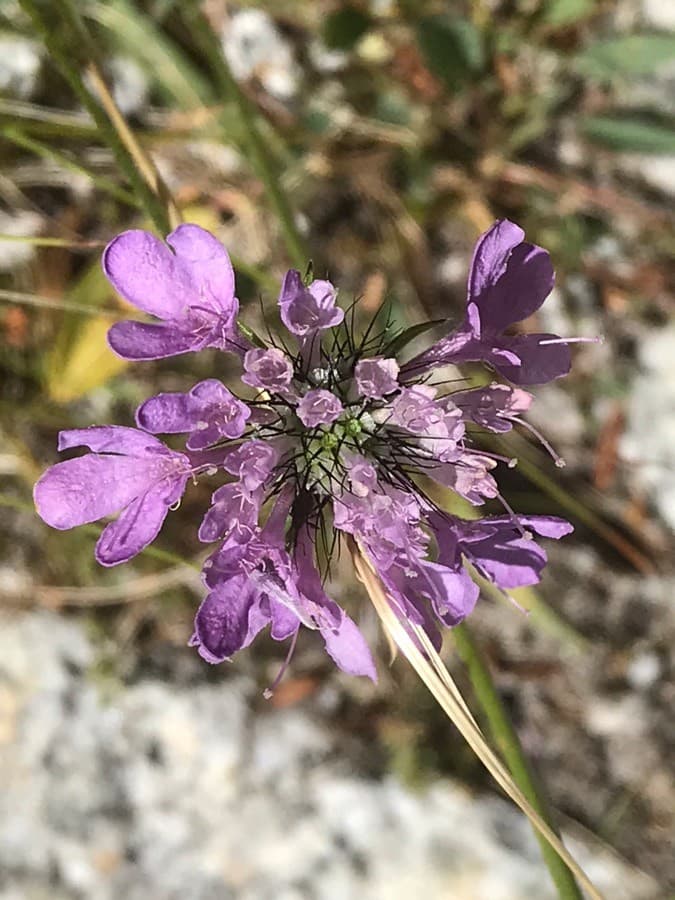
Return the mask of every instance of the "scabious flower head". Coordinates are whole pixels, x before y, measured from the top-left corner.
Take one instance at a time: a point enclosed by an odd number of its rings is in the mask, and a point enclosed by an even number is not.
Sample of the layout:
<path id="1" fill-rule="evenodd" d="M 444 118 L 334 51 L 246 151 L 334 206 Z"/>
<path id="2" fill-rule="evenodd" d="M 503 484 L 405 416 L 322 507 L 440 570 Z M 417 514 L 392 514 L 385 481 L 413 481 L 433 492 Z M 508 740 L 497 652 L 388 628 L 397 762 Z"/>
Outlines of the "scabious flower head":
<path id="1" fill-rule="evenodd" d="M 112 349 L 129 359 L 153 359 L 212 347 L 241 357 L 243 388 L 235 393 L 215 378 L 203 380 L 184 393 L 162 393 L 145 401 L 136 412 L 137 429 L 107 426 L 61 433 L 59 450 L 84 445 L 91 453 L 53 465 L 35 486 L 38 513 L 53 527 L 66 528 L 119 514 L 102 532 L 95 555 L 106 566 L 128 560 L 154 539 L 169 509 L 177 503 L 190 479 L 217 477 L 210 505 L 197 529 L 199 540 L 212 546 L 202 572 L 207 594 L 197 613 L 191 644 L 212 664 L 229 659 L 267 627 L 273 639 L 291 642 L 291 653 L 301 626 L 318 631 L 330 656 L 344 672 L 376 678 L 373 660 L 360 630 L 323 586 L 332 553 L 340 539 L 348 535 L 371 560 L 404 627 L 421 626 L 437 646 L 444 628 L 460 623 L 472 610 L 479 596 L 470 568 L 505 590 L 538 581 L 547 557 L 532 535 L 558 539 L 572 529 L 568 523 L 551 517 L 508 514 L 467 521 L 442 511 L 427 489 L 431 479 L 477 506 L 500 495 L 493 471 L 502 458 L 481 449 L 470 438 L 476 426 L 499 434 L 520 423 L 533 398 L 519 386 L 557 378 L 569 369 L 569 351 L 563 339 L 548 335 L 510 335 L 505 329 L 536 311 L 550 291 L 554 274 L 546 251 L 524 242 L 521 228 L 502 220 L 479 239 L 471 268 L 466 313 L 460 327 L 408 362 L 396 359 L 402 336 L 371 327 L 360 342 L 338 304 L 336 288 L 327 280 L 304 281 L 295 269 L 285 275 L 279 297 L 279 315 L 288 335 L 278 343 L 265 343 L 238 324 L 233 272 L 226 252 L 213 236 L 194 225 L 181 225 L 164 243 L 142 231 L 128 231 L 111 242 L 104 254 L 103 269 L 115 288 L 131 303 L 162 320 L 158 323 L 123 322 L 112 327 L 109 338 Z M 444 392 L 428 382 L 436 367 L 479 360 L 511 382 Z M 186 435 L 184 450 L 172 450 L 153 435 Z"/>

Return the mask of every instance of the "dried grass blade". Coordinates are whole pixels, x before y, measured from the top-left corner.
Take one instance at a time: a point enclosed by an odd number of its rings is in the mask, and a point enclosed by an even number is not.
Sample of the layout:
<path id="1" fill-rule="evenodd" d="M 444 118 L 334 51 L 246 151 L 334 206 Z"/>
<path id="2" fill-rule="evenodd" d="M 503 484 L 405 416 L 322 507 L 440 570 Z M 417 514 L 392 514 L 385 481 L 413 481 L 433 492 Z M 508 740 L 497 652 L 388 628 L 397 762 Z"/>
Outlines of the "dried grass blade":
<path id="1" fill-rule="evenodd" d="M 425 645 L 425 651 L 429 653 L 433 663 L 425 657 L 393 612 L 380 579 L 363 549 L 359 547 L 351 550 L 357 574 L 364 585 L 384 626 L 444 711 L 503 790 L 520 808 L 538 831 L 548 842 L 574 874 L 592 900 L 603 900 L 602 896 L 579 866 L 553 831 L 531 805 L 502 763 L 491 749 L 463 702 L 459 702 L 456 696 L 458 688 L 449 688 L 451 677 L 445 670 L 444 678 L 439 675 L 439 668 L 446 669 L 431 644 Z"/>

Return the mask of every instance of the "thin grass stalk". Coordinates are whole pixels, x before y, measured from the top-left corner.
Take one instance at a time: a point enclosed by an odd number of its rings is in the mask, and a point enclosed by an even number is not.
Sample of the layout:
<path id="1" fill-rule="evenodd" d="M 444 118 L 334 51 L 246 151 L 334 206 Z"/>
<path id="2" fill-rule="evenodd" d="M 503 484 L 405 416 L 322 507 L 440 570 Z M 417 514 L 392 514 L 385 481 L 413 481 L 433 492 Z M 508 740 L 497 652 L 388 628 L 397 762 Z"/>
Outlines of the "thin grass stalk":
<path id="1" fill-rule="evenodd" d="M 71 48 L 64 46 L 56 32 L 45 19 L 36 0 L 19 0 L 19 4 L 32 21 L 36 30 L 40 35 L 52 58 L 78 99 L 94 120 L 101 138 L 112 150 L 120 168 L 124 173 L 135 195 L 160 234 L 164 235 L 172 229 L 166 206 L 151 188 L 138 169 L 133 158 L 100 104 L 94 98 L 84 80 L 80 66 Z M 60 13 L 72 13 L 72 7 L 66 0 L 62 0 L 59 6 Z M 66 20 L 73 25 L 72 15 L 66 15 Z M 76 36 L 82 37 L 80 29 L 76 28 Z M 89 40 L 84 45 L 80 50 L 88 48 Z"/>
<path id="2" fill-rule="evenodd" d="M 75 0 L 61 0 L 63 11 L 71 26 L 82 42 L 85 52 L 85 72 L 97 95 L 98 99 L 117 135 L 151 191 L 164 204 L 171 228 L 176 228 L 182 221 L 180 214 L 167 187 L 163 181 L 152 159 L 145 151 L 128 125 L 110 91 L 97 62 L 98 50 Z"/>
<path id="3" fill-rule="evenodd" d="M 236 105 L 246 137 L 246 142 L 252 167 L 264 185 L 270 202 L 278 218 L 288 255 L 293 265 L 301 271 L 305 269 L 310 257 L 295 220 L 291 206 L 281 186 L 281 179 L 272 162 L 256 120 L 256 115 L 248 99 L 239 86 L 231 71 L 216 34 L 195 0 L 188 0 L 182 12 L 185 21 L 205 56 L 219 87 L 227 97 L 233 100 Z"/>
<path id="4" fill-rule="evenodd" d="M 109 194 L 122 203 L 138 208 L 139 203 L 135 196 L 105 176 L 92 171 L 81 163 L 65 154 L 31 137 L 12 127 L 7 127 L 0 130 L 2 137 L 46 160 L 52 162 L 65 169 L 87 177 L 95 186 Z"/>
<path id="5" fill-rule="evenodd" d="M 201 567 L 202 561 L 196 562 L 185 558 L 166 550 L 151 545 L 142 549 L 139 554 L 158 561 L 171 564 L 175 566 L 186 566 L 198 571 Z M 0 494 L 0 508 L 6 508 L 37 515 L 33 504 L 9 495 Z M 80 527 L 82 532 L 96 539 L 100 536 L 102 529 L 95 525 L 86 524 Z M 31 477 L 31 481 L 36 480 Z"/>
<path id="6" fill-rule="evenodd" d="M 451 721 L 453 722 L 474 752 L 507 795 L 517 804 L 540 834 L 544 838 L 574 875 L 592 900 L 602 900 L 602 896 L 576 862 L 552 828 L 534 808 L 501 761 L 490 748 L 472 716 L 466 712 L 465 704 L 456 700 L 457 688 L 449 689 L 452 678 L 423 630 L 415 625 L 409 626 L 412 634 L 405 628 L 393 611 L 379 577 L 364 550 L 353 542 L 352 555 L 357 575 L 364 585 L 383 625 Z"/>
<path id="7" fill-rule="evenodd" d="M 489 725 L 492 737 L 506 762 L 514 779 L 532 806 L 550 825 L 559 834 L 553 823 L 548 805 L 524 754 L 520 741 L 498 693 L 483 654 L 475 642 L 466 622 L 452 628 L 452 634 L 461 657 L 466 665 L 476 697 L 482 708 Z M 583 896 L 571 871 L 552 847 L 535 829 L 535 835 L 540 845 L 542 855 L 561 900 L 583 900 Z"/>

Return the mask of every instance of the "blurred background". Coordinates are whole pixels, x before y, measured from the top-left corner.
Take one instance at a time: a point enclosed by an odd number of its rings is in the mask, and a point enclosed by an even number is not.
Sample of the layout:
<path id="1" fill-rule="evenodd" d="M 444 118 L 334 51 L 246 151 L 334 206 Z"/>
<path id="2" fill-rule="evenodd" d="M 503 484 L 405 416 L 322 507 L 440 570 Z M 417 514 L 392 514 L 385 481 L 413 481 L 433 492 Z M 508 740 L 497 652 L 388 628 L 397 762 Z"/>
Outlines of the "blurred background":
<path id="1" fill-rule="evenodd" d="M 275 304 L 279 277 L 291 262 L 258 158 L 250 152 L 240 98 L 256 123 L 273 183 L 288 196 L 318 276 L 327 275 L 370 316 L 387 300 L 401 326 L 462 313 L 471 244 L 497 217 L 508 216 L 552 253 L 557 286 L 532 326 L 566 335 L 604 335 L 604 344 L 579 345 L 570 377 L 537 390 L 531 419 L 568 463 L 562 471 L 523 433 L 508 442 L 521 463 L 502 478 L 506 498 L 519 511 L 559 513 L 573 520 L 577 532 L 551 551 L 543 585 L 517 593 L 529 616 L 497 598 L 484 597 L 472 620 L 492 673 L 577 857 L 611 900 L 661 900 L 675 890 L 674 700 L 675 324 L 673 317 L 675 154 L 675 5 L 669 0 L 351 0 L 274 0 L 249 4 L 209 0 L 205 9 L 218 40 L 209 44 L 186 0 L 73 0 L 55 3 L 3 1 L 0 17 L 0 899 L 111 898 L 290 900 L 395 900 L 418 893 L 431 900 L 515 900 L 555 896 L 525 820 L 502 796 L 401 659 L 392 666 L 374 616 L 345 568 L 336 596 L 351 603 L 378 655 L 379 685 L 337 675 L 311 633 L 302 637 L 289 675 L 269 703 L 261 695 L 278 670 L 281 648 L 264 638 L 229 665 L 209 668 L 186 644 L 202 590 L 193 568 L 147 553 L 120 569 L 102 570 L 92 558 L 98 527 L 52 533 L 32 512 L 31 485 L 56 458 L 57 430 L 99 423 L 132 424 L 134 407 L 153 391 L 184 390 L 201 377 L 234 375 L 231 362 L 209 353 L 132 366 L 107 351 L 104 333 L 125 312 L 100 273 L 100 251 L 113 234 L 128 227 L 152 227 L 136 187 L 116 162 L 112 147 L 53 58 L 59 46 L 79 71 L 93 60 L 184 217 L 216 232 L 233 256 L 245 319 L 255 325 L 262 306 Z M 210 489 L 202 484 L 170 517 L 156 547 L 191 561 L 202 557 L 194 531 Z M 470 684 L 449 638 L 445 658 L 469 700 Z M 242 93 L 238 96 L 205 46 L 223 54 Z M 73 7 L 87 27 L 89 42 L 71 24 Z M 35 6 L 49 27 L 42 35 L 28 13 Z M 100 100 L 90 72 L 79 85 Z"/>

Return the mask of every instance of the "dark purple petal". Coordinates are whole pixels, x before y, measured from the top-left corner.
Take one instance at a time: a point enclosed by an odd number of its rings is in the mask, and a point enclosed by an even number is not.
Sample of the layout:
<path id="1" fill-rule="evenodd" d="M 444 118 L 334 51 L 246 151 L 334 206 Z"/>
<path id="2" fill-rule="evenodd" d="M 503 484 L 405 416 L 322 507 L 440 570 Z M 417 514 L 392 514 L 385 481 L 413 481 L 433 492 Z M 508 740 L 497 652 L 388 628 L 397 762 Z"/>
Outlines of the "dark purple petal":
<path id="1" fill-rule="evenodd" d="M 471 560 L 488 578 L 501 588 L 506 590 L 538 583 L 542 571 L 547 561 L 546 553 L 533 539 L 519 538 L 495 538 L 470 543 Z"/>
<path id="2" fill-rule="evenodd" d="M 419 565 L 420 581 L 416 589 L 430 601 L 437 616 L 447 627 L 452 627 L 462 621 L 473 610 L 479 595 L 479 588 L 463 568 L 455 569 L 441 564 L 423 560 Z"/>
<path id="3" fill-rule="evenodd" d="M 469 361 L 482 358 L 482 348 L 477 356 L 472 356 L 467 352 L 467 348 L 481 346 L 476 343 L 474 332 L 466 330 L 452 332 L 412 359 L 401 367 L 399 381 L 403 383 L 416 379 L 431 369 L 454 362 Z"/>
<path id="4" fill-rule="evenodd" d="M 193 428 L 192 418 L 188 406 L 188 399 L 185 393 L 174 392 L 176 393 L 162 393 L 146 400 L 136 411 L 136 421 L 139 427 L 155 434 L 163 433 L 170 434 L 189 432 Z"/>
<path id="5" fill-rule="evenodd" d="M 203 349 L 204 343 L 200 336 L 173 324 L 160 325 L 129 320 L 113 324 L 108 332 L 107 339 L 112 350 L 120 357 L 130 360 L 148 360 L 159 359 Z"/>
<path id="6" fill-rule="evenodd" d="M 519 516 L 517 521 L 507 515 L 463 523 L 457 519 L 455 526 L 460 548 L 478 569 L 502 589 L 508 589 L 537 583 L 546 562 L 546 552 L 529 536 L 524 536 L 523 531 L 531 530 L 543 536 L 559 539 L 573 530 L 571 524 L 560 518 L 544 516 Z"/>
<path id="7" fill-rule="evenodd" d="M 231 658 L 233 654 L 251 642 L 257 633 L 265 623 L 257 616 L 254 629 L 249 627 L 252 609 L 259 599 L 259 591 L 247 576 L 241 575 L 229 579 L 216 587 L 203 601 L 196 615 L 195 622 L 195 637 L 193 641 L 198 647 L 200 655 L 209 663 L 218 663 Z"/>
<path id="8" fill-rule="evenodd" d="M 490 362 L 498 372 L 513 383 L 519 385 L 529 385 L 544 384 L 567 374 L 571 367 L 571 357 L 569 346 L 563 343 L 541 344 L 542 340 L 556 340 L 558 336 L 550 334 L 526 334 L 510 337 L 501 337 L 498 341 L 499 347 L 516 354 L 522 363 L 517 367 L 502 358 L 494 357 Z"/>
<path id="9" fill-rule="evenodd" d="M 290 637 L 297 631 L 300 626 L 300 619 L 285 605 L 271 598 L 269 604 L 271 623 L 271 629 L 270 634 L 273 639 L 279 641 L 285 640 Z"/>
<path id="10" fill-rule="evenodd" d="M 513 323 L 521 321 L 531 315 L 539 309 L 553 288 L 555 277 L 549 254 L 543 248 L 524 242 L 514 248 L 508 260 L 505 272 L 491 288 L 483 293 L 477 301 L 481 317 L 482 333 L 500 333 Z"/>
<path id="11" fill-rule="evenodd" d="M 245 565 L 256 560 L 258 555 L 254 540 L 255 532 L 251 529 L 235 527 L 214 553 L 205 561 L 202 572 L 204 583 L 210 588 L 214 589 L 220 583 L 241 573 Z"/>
<path id="12" fill-rule="evenodd" d="M 184 475 L 180 480 L 159 485 L 132 501 L 115 521 L 105 527 L 96 545 L 95 556 L 100 565 L 113 566 L 127 561 L 137 554 L 155 539 L 161 528 L 171 505 L 180 499 L 185 488 L 186 478 Z"/>
<path id="13" fill-rule="evenodd" d="M 523 241 L 524 231 L 516 224 L 505 219 L 498 221 L 477 240 L 471 264 L 468 285 L 468 299 L 477 303 L 489 293 L 491 289 L 505 273 L 511 252 L 519 244 Z"/>

